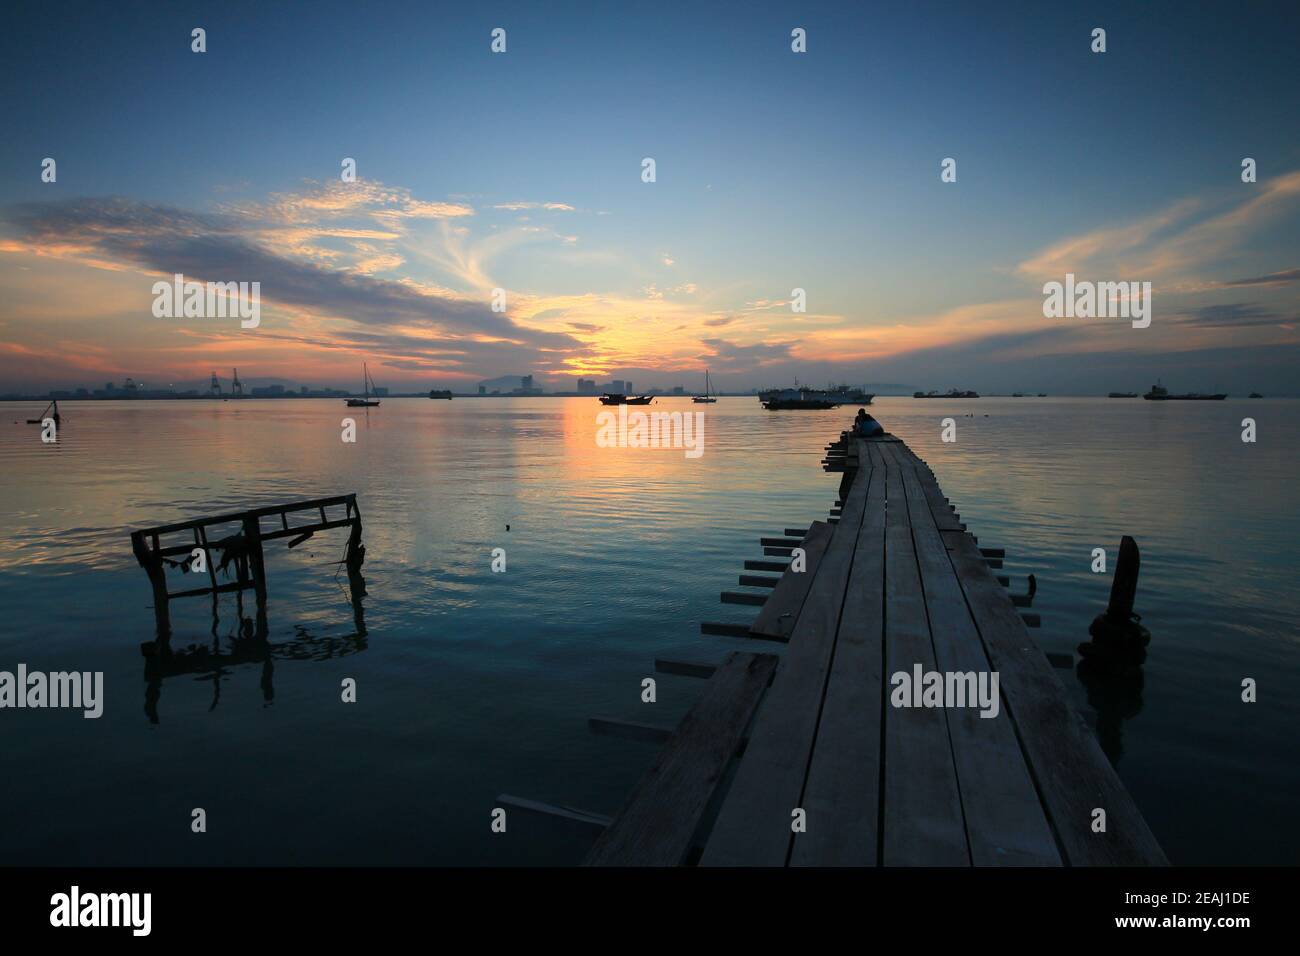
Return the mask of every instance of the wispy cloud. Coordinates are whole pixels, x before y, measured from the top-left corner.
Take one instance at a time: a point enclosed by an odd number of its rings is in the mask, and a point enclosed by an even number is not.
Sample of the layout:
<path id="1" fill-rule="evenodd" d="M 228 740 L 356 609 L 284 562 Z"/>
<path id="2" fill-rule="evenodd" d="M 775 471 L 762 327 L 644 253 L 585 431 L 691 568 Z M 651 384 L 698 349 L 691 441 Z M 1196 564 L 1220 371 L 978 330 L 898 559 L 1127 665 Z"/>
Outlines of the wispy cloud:
<path id="1" fill-rule="evenodd" d="M 1294 268 L 1256 277 L 1227 281 L 1221 284 L 1229 287 L 1259 285 L 1281 285 L 1300 281 L 1300 268 Z"/>
<path id="2" fill-rule="evenodd" d="M 534 210 L 539 210 L 561 212 L 576 212 L 576 207 L 565 203 L 551 202 L 515 201 L 493 205 L 495 209 L 511 211 Z"/>

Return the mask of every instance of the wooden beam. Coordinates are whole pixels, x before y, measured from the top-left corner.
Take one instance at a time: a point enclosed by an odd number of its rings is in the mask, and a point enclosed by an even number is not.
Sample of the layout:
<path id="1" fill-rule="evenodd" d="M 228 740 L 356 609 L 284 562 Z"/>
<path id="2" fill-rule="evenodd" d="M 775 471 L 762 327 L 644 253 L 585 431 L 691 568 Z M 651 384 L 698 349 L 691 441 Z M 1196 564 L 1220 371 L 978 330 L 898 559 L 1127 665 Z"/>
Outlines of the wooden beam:
<path id="1" fill-rule="evenodd" d="M 948 725 L 943 710 L 922 707 L 885 707 L 882 860 L 886 866 L 965 866 L 971 864 Z M 918 663 L 925 672 L 937 669 L 900 467 L 890 462 L 886 484 L 887 512 L 885 539 L 885 677 L 901 672 L 910 674 Z"/>
<path id="2" fill-rule="evenodd" d="M 683 863 L 697 829 L 760 701 L 777 663 L 775 656 L 731 653 L 708 682 L 702 697 L 685 717 L 609 826 L 602 832 L 583 864 L 595 866 L 675 866 Z"/>
<path id="3" fill-rule="evenodd" d="M 655 659 L 655 672 L 708 679 L 716 670 L 718 665 L 699 662 L 682 661 L 667 659 Z"/>
<path id="4" fill-rule="evenodd" d="M 832 537 L 833 529 L 828 523 L 814 521 L 802 545 L 806 559 L 806 569 L 801 572 L 795 572 L 787 569 L 761 609 L 751 628 L 753 634 L 779 638 L 788 638 L 793 629 L 795 620 L 805 601 L 823 555 Z"/>
<path id="5" fill-rule="evenodd" d="M 598 831 L 604 830 L 612 821 L 611 817 L 575 808 L 553 805 L 507 794 L 499 794 L 496 798 L 497 805 L 564 822 L 583 830 Z"/>
<path id="6" fill-rule="evenodd" d="M 945 710 L 971 861 L 974 865 L 1059 866 L 1062 861 L 1009 716 L 997 699 L 998 714 L 989 718 L 974 703 Z M 934 479 L 909 466 L 896 448 L 890 451 L 899 461 L 938 671 L 982 676 L 987 681 L 992 669 L 922 487 Z"/>
<path id="7" fill-rule="evenodd" d="M 883 656 L 885 480 L 884 468 L 874 468 L 860 479 L 868 483 L 863 521 L 856 543 L 814 748 L 801 801 L 809 819 L 807 832 L 794 835 L 789 863 L 793 866 L 875 866 L 879 854 L 880 728 L 883 683 Z"/>

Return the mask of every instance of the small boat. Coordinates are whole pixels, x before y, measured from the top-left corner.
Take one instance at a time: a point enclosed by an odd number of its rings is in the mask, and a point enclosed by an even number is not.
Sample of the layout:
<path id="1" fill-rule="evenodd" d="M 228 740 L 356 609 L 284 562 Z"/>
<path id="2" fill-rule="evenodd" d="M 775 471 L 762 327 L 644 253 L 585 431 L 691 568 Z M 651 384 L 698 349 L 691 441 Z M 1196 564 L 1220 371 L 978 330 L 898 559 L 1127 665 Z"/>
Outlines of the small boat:
<path id="1" fill-rule="evenodd" d="M 352 398 L 346 399 L 346 407 L 373 407 L 381 405 L 379 399 L 371 399 L 371 388 L 373 381 L 368 372 L 368 367 L 363 362 L 363 380 L 364 398 Z"/>
<path id="2" fill-rule="evenodd" d="M 1108 392 L 1108 398 L 1134 398 L 1138 397 L 1137 392 Z"/>
<path id="3" fill-rule="evenodd" d="M 696 395 L 691 398 L 694 403 L 716 403 L 717 397 L 711 394 L 708 369 L 706 369 L 706 386 L 703 395 Z"/>
<path id="4" fill-rule="evenodd" d="M 771 391 L 760 394 L 760 400 L 763 408 L 769 410 L 820 410 L 836 408 L 842 403 L 828 398 L 826 393 L 807 389 L 787 389 L 779 391 Z"/>
<path id="5" fill-rule="evenodd" d="M 1227 397 L 1226 393 L 1195 393 L 1171 394 L 1159 384 L 1159 379 L 1157 384 L 1152 386 L 1150 391 L 1142 396 L 1146 400 L 1162 401 L 1169 400 L 1223 400 Z"/>
<path id="6" fill-rule="evenodd" d="M 56 427 L 60 426 L 62 421 L 57 404 L 57 400 L 52 400 L 43 412 L 39 418 L 26 420 L 27 424 L 32 424 L 41 425 L 47 419 L 52 419 Z"/>
<path id="7" fill-rule="evenodd" d="M 979 394 L 974 391 L 961 391 L 953 389 L 946 393 L 939 393 L 935 391 L 925 392 L 916 391 L 913 396 L 915 399 L 928 398 L 980 398 Z M 1019 395 L 1013 395 L 1013 397 L 1024 397 Z"/>
<path id="8" fill-rule="evenodd" d="M 1024 393 L 1014 392 L 1010 397 L 1017 398 L 1025 397 Z"/>
<path id="9" fill-rule="evenodd" d="M 1251 392 L 1248 397 L 1254 399 L 1258 399 L 1265 397 L 1263 395 L 1257 392 Z"/>
<path id="10" fill-rule="evenodd" d="M 618 393 L 604 393 L 599 399 L 602 404 L 607 406 L 618 405 L 649 405 L 653 402 L 653 397 L 649 395 L 633 396 L 628 396 Z"/>
<path id="11" fill-rule="evenodd" d="M 438 399 L 453 400 L 453 395 L 450 390 L 430 390 L 428 397 L 431 399 Z"/>

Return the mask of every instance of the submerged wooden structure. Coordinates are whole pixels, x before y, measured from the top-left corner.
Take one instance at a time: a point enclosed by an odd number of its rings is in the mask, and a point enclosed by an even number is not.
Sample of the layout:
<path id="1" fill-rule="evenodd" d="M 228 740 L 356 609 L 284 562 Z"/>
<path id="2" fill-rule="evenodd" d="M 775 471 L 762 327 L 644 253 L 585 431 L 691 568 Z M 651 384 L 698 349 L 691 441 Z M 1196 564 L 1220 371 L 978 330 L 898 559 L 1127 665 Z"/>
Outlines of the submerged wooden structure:
<path id="1" fill-rule="evenodd" d="M 831 517 L 779 543 L 763 541 L 769 559 L 745 563 L 746 570 L 782 571 L 779 578 L 742 576 L 740 584 L 767 589 L 767 598 L 723 601 L 761 606 L 751 624 L 704 623 L 702 631 L 785 643 L 784 654 L 733 652 L 717 667 L 658 661 L 658 670 L 708 677 L 700 700 L 675 730 L 660 729 L 664 746 L 621 810 L 610 819 L 571 810 L 600 833 L 586 861 L 589 865 L 834 866 L 1162 865 L 1168 861 L 1081 714 L 1075 711 L 1017 607 L 1029 603 L 993 574 L 1004 552 L 979 547 L 941 491 L 933 473 L 903 442 L 889 435 L 863 440 L 846 434 L 827 449 L 826 468 L 842 472 L 841 497 Z M 891 703 L 892 675 L 912 673 L 917 665 L 927 672 L 999 674 L 1000 707 L 995 717 L 982 717 L 977 707 L 900 707 Z M 782 557 L 802 548 L 806 569 L 799 573 Z"/>
<path id="2" fill-rule="evenodd" d="M 355 597 L 365 591 L 359 571 L 364 561 L 361 517 L 355 494 L 325 497 L 194 519 L 131 532 L 133 554 L 150 579 L 159 634 L 164 637 L 170 633 L 169 601 L 176 598 L 210 595 L 254 589 L 259 608 L 266 602 L 265 543 L 286 538 L 291 549 L 326 529 L 349 528 L 345 562 Z M 189 571 L 195 550 L 203 552 L 207 585 L 170 592 L 166 573 L 168 565 Z M 235 579 L 220 583 L 217 576 L 233 566 Z"/>

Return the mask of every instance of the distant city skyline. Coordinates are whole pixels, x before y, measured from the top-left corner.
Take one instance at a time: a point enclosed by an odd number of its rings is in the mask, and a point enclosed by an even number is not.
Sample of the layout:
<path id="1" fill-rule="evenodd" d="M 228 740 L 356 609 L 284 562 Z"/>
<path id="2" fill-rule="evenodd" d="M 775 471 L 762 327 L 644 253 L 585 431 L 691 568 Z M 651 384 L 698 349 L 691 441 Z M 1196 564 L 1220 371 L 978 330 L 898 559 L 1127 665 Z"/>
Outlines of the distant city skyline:
<path id="1" fill-rule="evenodd" d="M 176 3 L 163 14 L 88 4 L 66 18 L 29 5 L 15 10 L 0 42 L 9 116 L 0 150 L 0 393 L 35 393 L 124 380 L 203 381 L 213 368 L 348 388 L 364 362 L 391 393 L 447 388 L 464 392 L 503 374 L 532 374 L 545 391 L 576 390 L 577 379 L 702 389 L 705 368 L 724 393 L 803 382 L 1083 394 L 1145 389 L 1158 378 L 1177 390 L 1290 392 L 1300 360 L 1300 94 L 1293 47 L 1300 16 L 1294 4 L 1246 3 L 1232 16 L 1189 16 L 1190 4 L 1097 4 L 1084 11 L 1012 3 L 987 12 L 948 2 L 878 9 L 754 4 L 743 15 L 689 4 L 640 8 L 507 4 L 490 12 L 322 2 L 307 15 L 289 9 Z M 1154 311 L 1149 329 L 1110 319 L 1045 318 L 1043 286 L 1070 275 L 1094 282 L 1151 282 Z M 261 314 L 255 328 L 234 318 L 157 318 L 152 287 L 179 274 L 197 283 L 258 282 Z M 490 52 L 490 30 L 507 30 L 507 52 Z M 807 53 L 791 51 L 792 28 L 807 30 Z M 1090 50 L 1093 28 L 1107 29 L 1107 51 Z M 193 27 L 206 29 L 206 52 L 191 51 Z M 941 180 L 944 160 L 954 159 L 955 182 Z M 1256 182 L 1242 181 L 1244 160 L 1254 161 Z"/>

